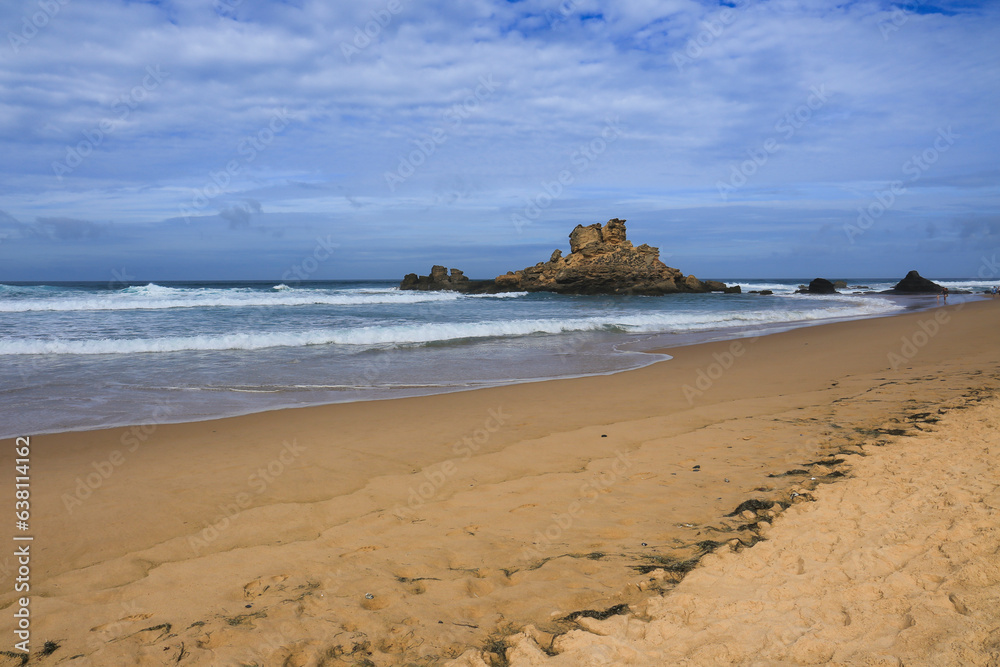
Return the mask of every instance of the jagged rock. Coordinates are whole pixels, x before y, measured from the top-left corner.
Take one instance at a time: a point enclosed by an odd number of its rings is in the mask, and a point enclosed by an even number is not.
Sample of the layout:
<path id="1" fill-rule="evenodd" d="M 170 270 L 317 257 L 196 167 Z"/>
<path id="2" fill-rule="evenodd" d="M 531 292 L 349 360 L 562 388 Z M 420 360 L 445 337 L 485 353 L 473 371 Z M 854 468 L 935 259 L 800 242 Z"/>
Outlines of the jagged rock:
<path id="1" fill-rule="evenodd" d="M 888 290 L 889 293 L 904 294 L 924 293 L 937 294 L 943 292 L 943 287 L 934 282 L 920 276 L 916 270 L 910 270 L 902 280 L 898 282 L 892 290 Z"/>
<path id="2" fill-rule="evenodd" d="M 461 270 L 452 268 L 449 275 L 448 270 L 444 266 L 434 265 L 429 276 L 419 276 L 413 273 L 406 275 L 398 288 L 404 290 L 437 291 L 443 290 L 465 292 L 481 292 L 493 290 L 495 281 L 471 281 Z"/>
<path id="3" fill-rule="evenodd" d="M 684 279 L 684 284 L 689 290 L 693 292 L 702 291 L 707 291 L 701 281 L 692 274 L 688 276 Z"/>
<path id="4" fill-rule="evenodd" d="M 625 224 L 625 220 L 615 218 L 610 220 L 601 230 L 602 239 L 605 244 L 612 245 L 622 244 L 627 242 L 627 236 Z M 647 244 L 646 248 L 650 248 Z"/>
<path id="5" fill-rule="evenodd" d="M 713 291 L 740 292 L 739 286 L 729 287 L 718 281 L 702 281 L 692 275 L 685 276 L 677 269 L 669 267 L 660 261 L 658 248 L 643 244 L 635 248 L 627 238 L 625 220 L 614 218 L 605 224 L 577 225 L 570 234 L 570 255 L 563 256 L 561 250 L 555 250 L 548 261 L 517 271 L 509 271 L 491 281 L 471 281 L 455 269 L 447 276 L 444 267 L 434 266 L 430 276 L 420 277 L 409 273 L 400 285 L 400 289 L 446 289 L 466 292 L 545 291 L 569 294 L 610 294 L 659 295 L 683 292 L 708 292 Z"/>
<path id="6" fill-rule="evenodd" d="M 837 280 L 839 281 L 833 281 L 833 284 L 836 289 L 845 289 L 848 287 L 847 282 L 842 280 Z"/>
<path id="7" fill-rule="evenodd" d="M 585 256 L 590 256 L 596 254 L 603 245 L 603 241 L 600 224 L 595 224 L 585 227 L 581 225 L 577 225 L 570 234 L 570 248 L 571 254 L 579 254 Z"/>
<path id="8" fill-rule="evenodd" d="M 659 249 L 645 244 L 635 247 L 627 238 L 625 220 L 614 218 L 605 224 L 577 225 L 570 234 L 570 255 L 554 254 L 549 262 L 497 278 L 497 284 L 507 288 L 514 282 L 512 275 L 517 278 L 517 289 L 528 291 L 549 291 L 571 294 L 617 294 L 658 295 L 682 292 L 726 291 L 726 285 L 717 281 L 704 282 L 692 275 L 686 277 L 678 270 L 667 266 L 659 260 Z"/>
<path id="9" fill-rule="evenodd" d="M 727 288 L 726 284 L 719 281 L 707 280 L 703 281 L 704 285 L 708 287 L 712 291 L 725 291 Z"/>

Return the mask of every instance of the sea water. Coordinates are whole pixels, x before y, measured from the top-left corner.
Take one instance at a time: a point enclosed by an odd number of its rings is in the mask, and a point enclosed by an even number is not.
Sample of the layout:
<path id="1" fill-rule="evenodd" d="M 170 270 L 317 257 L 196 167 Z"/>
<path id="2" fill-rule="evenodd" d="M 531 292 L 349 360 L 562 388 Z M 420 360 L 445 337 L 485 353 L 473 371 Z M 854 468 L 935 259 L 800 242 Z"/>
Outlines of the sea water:
<path id="1" fill-rule="evenodd" d="M 652 349 L 707 340 L 737 337 L 836 320 L 881 316 L 935 305 L 935 297 L 902 299 L 867 293 L 892 287 L 891 280 L 858 280 L 837 296 L 794 295 L 799 280 L 738 281 L 745 294 L 682 294 L 659 297 L 566 296 L 543 293 L 509 293 L 492 295 L 399 291 L 392 282 L 314 282 L 289 286 L 272 282 L 170 282 L 128 285 L 100 283 L 0 284 L 0 437 L 135 424 L 191 421 L 285 407 L 429 394 L 546 379 L 609 373 L 640 367 L 669 357 L 646 352 Z M 986 283 L 943 281 L 951 289 L 985 289 Z M 763 297 L 745 292 L 770 289 L 775 295 Z"/>

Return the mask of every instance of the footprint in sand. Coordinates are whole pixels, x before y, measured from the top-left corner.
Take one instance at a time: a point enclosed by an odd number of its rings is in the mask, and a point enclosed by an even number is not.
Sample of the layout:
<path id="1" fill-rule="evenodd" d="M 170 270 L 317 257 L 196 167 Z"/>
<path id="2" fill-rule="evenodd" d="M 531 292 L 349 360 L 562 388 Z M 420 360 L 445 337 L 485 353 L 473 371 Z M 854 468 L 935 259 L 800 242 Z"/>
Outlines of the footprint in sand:
<path id="1" fill-rule="evenodd" d="M 244 586 L 244 598 L 249 600 L 259 597 L 272 587 L 274 587 L 288 579 L 290 575 L 282 574 L 268 577 L 262 577 L 250 582 Z"/>
<path id="2" fill-rule="evenodd" d="M 99 625 L 91 628 L 91 632 L 102 632 L 108 630 L 120 629 L 123 624 L 146 620 L 154 615 L 150 613 L 144 613 L 142 614 L 137 614 L 124 617 L 116 621 Z"/>
<path id="3" fill-rule="evenodd" d="M 378 550 L 385 548 L 384 546 L 370 545 L 366 545 L 354 550 L 340 555 L 340 558 L 346 558 L 354 555 L 359 553 L 370 552 Z"/>
<path id="4" fill-rule="evenodd" d="M 469 597 L 483 597 L 489 594 L 495 589 L 495 585 L 487 579 L 474 578 L 466 580 L 466 589 Z"/>

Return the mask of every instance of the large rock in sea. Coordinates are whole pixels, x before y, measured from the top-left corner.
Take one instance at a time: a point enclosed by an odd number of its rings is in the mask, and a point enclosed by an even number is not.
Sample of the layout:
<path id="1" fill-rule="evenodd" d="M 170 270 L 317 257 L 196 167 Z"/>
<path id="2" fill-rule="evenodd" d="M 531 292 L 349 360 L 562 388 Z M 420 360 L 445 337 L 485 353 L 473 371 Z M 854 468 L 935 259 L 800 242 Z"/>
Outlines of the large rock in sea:
<path id="1" fill-rule="evenodd" d="M 659 249 L 645 244 L 636 247 L 627 239 L 625 220 L 614 218 L 605 224 L 577 225 L 570 234 L 570 253 L 564 257 L 557 248 L 546 261 L 518 271 L 511 271 L 490 281 L 470 281 L 454 269 L 449 277 L 444 267 L 435 266 L 430 276 L 406 275 L 399 289 L 445 289 L 466 292 L 546 291 L 567 294 L 595 295 L 604 294 L 645 295 L 720 291 L 739 292 L 739 286 L 729 287 L 719 281 L 703 281 L 692 275 L 684 276 L 680 270 L 666 266 L 659 258 Z"/>
<path id="2" fill-rule="evenodd" d="M 499 288 L 526 291 L 546 291 L 568 294 L 613 294 L 658 295 L 685 292 L 727 291 L 726 284 L 714 281 L 702 281 L 692 275 L 685 277 L 680 270 L 666 266 L 659 258 L 659 249 L 645 244 L 635 247 L 627 238 L 625 220 L 615 218 L 602 225 L 598 223 L 587 226 L 579 225 L 570 232 L 570 254 L 563 257 L 559 251 L 553 252 L 550 261 L 497 277 L 496 282 Z"/>
<path id="3" fill-rule="evenodd" d="M 827 279 L 819 278 L 815 278 L 810 282 L 806 292 L 813 294 L 836 294 L 837 290 L 835 284 Z"/>
<path id="4" fill-rule="evenodd" d="M 934 282 L 920 276 L 916 270 L 910 270 L 902 280 L 898 282 L 892 290 L 888 290 L 887 293 L 904 294 L 938 294 L 943 292 L 943 287 Z"/>

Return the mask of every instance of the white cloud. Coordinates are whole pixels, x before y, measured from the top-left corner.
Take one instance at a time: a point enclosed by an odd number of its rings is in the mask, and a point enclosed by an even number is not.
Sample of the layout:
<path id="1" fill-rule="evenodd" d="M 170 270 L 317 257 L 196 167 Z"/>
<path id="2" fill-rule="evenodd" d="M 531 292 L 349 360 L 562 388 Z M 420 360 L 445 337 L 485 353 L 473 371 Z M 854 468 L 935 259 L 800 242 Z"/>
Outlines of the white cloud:
<path id="1" fill-rule="evenodd" d="M 37 0 L 0 7 L 0 25 L 18 38 L 0 43 L 0 151 L 0 206 L 20 220 L 71 218 L 149 225 L 173 217 L 235 159 L 239 167 L 202 213 L 215 215 L 249 199 L 259 201 L 271 226 L 294 212 L 318 221 L 361 215 L 373 229 L 435 222 L 435 234 L 445 246 L 476 242 L 485 229 L 504 229 L 496 244 L 516 247 L 529 241 L 509 228 L 510 215 L 534 197 L 617 117 L 623 135 L 573 175 L 573 184 L 540 216 L 530 238 L 546 233 L 561 244 L 567 224 L 631 215 L 640 226 L 683 214 L 692 223 L 735 233 L 758 226 L 762 247 L 788 248 L 790 231 L 768 227 L 808 200 L 826 212 L 822 222 L 805 216 L 798 226 L 851 220 L 876 189 L 900 177 L 906 161 L 932 145 L 937 129 L 952 126 L 959 138 L 896 205 L 900 239 L 919 199 L 921 218 L 949 212 L 959 201 L 975 201 L 984 215 L 997 215 L 996 156 L 1000 142 L 994 116 L 1000 102 L 999 12 L 992 3 L 945 3 L 945 11 L 902 11 L 887 3 L 747 1 L 732 7 L 694 0 L 602 2 L 595 0 L 445 3 L 388 2 L 271 2 L 68 0 L 27 40 L 20 33 L 38 8 Z M 781 146 L 723 203 L 718 184 L 771 138 Z M 443 138 L 394 192 L 385 177 L 437 130 Z M 781 121 L 802 108 L 817 87 L 829 97 L 788 133 Z M 269 121 L 285 108 L 294 120 L 268 138 Z M 498 84 L 488 94 L 473 97 L 483 77 Z M 755 243 L 747 260 L 773 265 Z M 249 161 L 245 141 L 256 136 L 262 144 Z M 958 251 L 940 260 L 954 267 L 967 260 Z M 53 166 L 75 161 L 73 150 L 82 158 L 66 173 Z M 150 86 L 149 67 L 166 74 Z"/>

